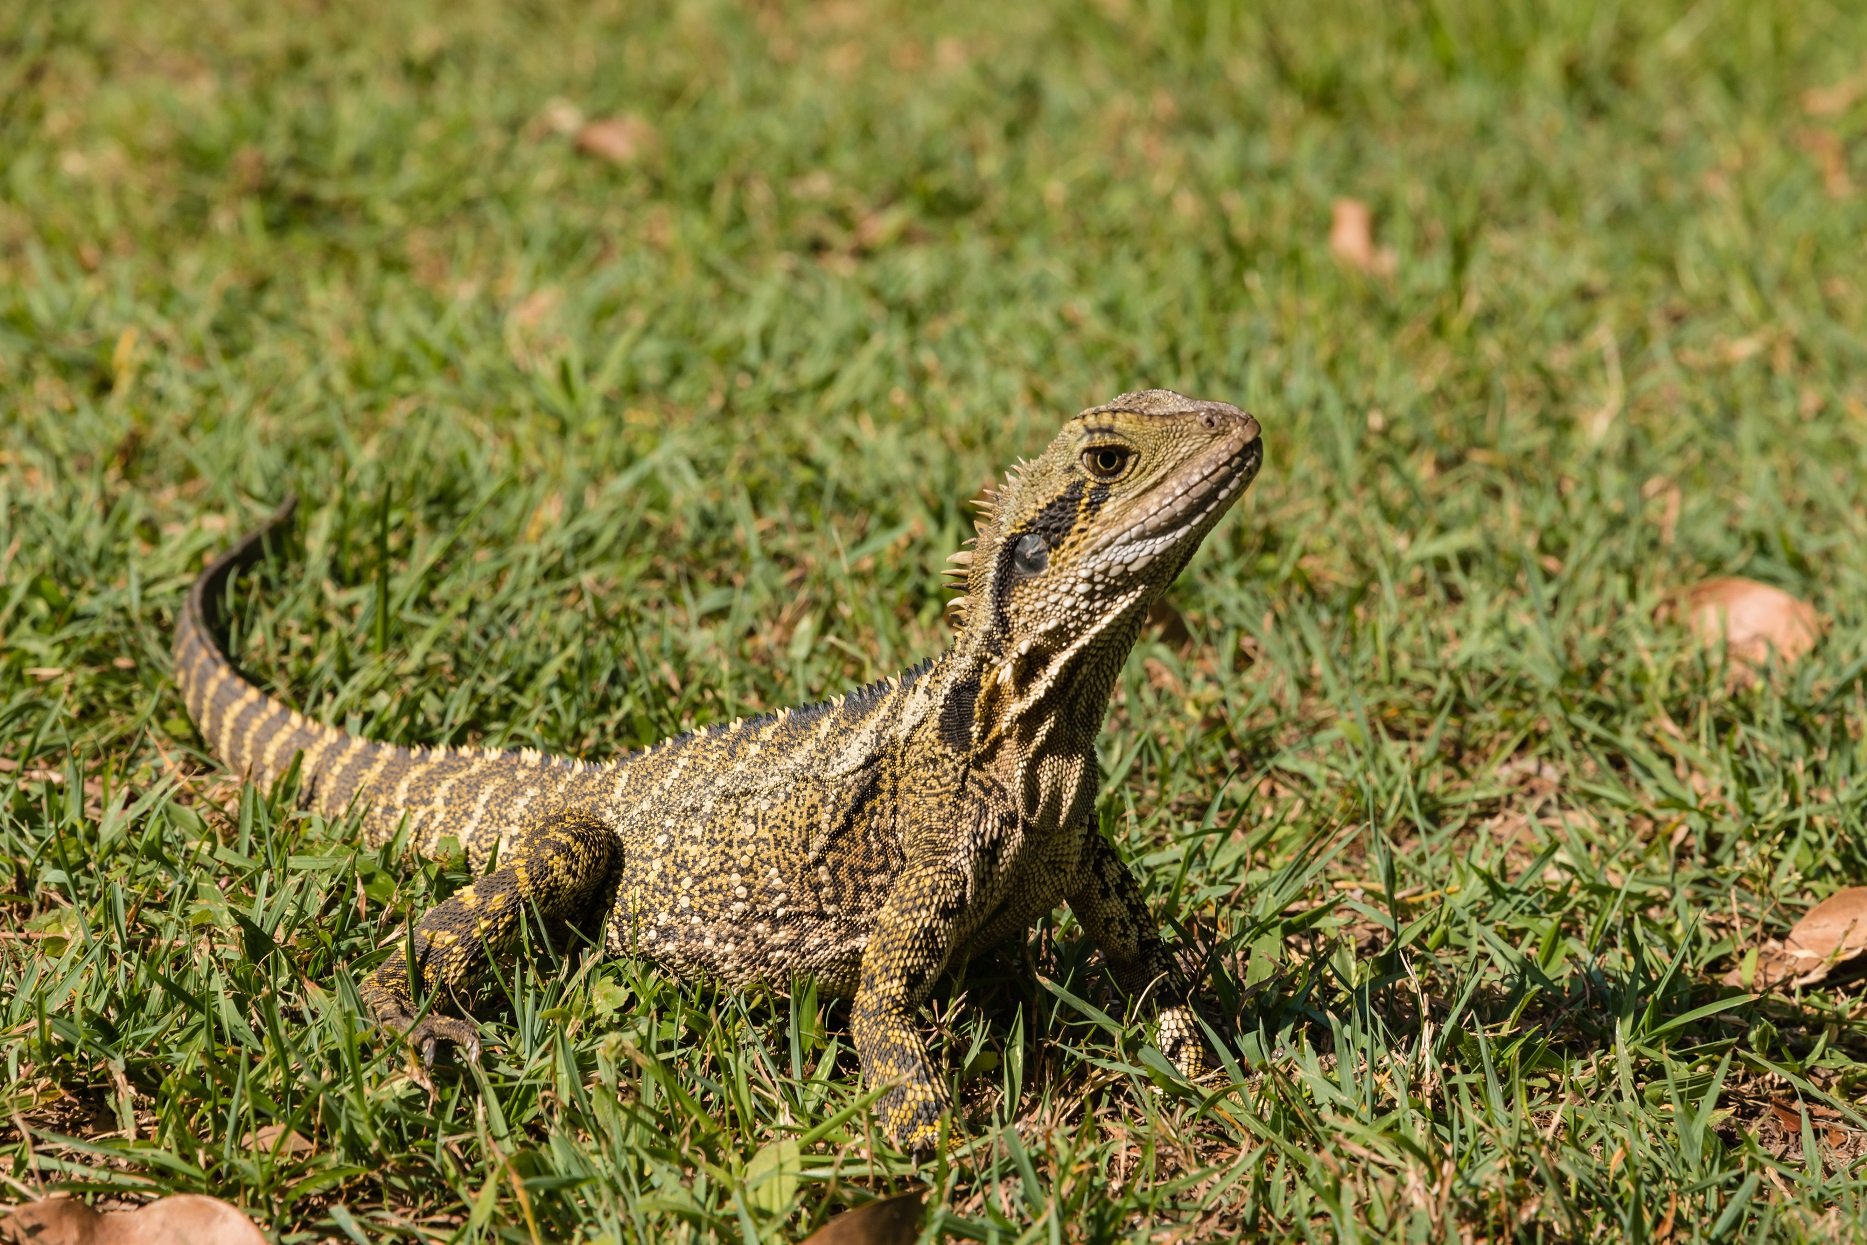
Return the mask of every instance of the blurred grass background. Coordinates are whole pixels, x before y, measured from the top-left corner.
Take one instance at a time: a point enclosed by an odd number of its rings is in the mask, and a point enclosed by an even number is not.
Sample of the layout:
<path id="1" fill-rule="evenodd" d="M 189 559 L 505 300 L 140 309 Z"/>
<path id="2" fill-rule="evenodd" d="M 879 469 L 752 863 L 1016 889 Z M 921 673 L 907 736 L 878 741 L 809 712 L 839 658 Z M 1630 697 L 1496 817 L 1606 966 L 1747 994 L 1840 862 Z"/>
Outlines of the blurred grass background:
<path id="1" fill-rule="evenodd" d="M 928 1240 L 1436 1239 L 1833 1240 L 1861 1233 L 1867 1047 L 1855 983 L 1755 996 L 1719 980 L 1818 898 L 1867 876 L 1863 772 L 1867 10 L 1841 0 L 1461 0 L 1261 7 L 1147 0 L 991 5 L 80 2 L 27 1 L 0 14 L 0 852 L 0 1145 L 9 1202 L 61 1187 L 129 1202 L 178 1189 L 230 1197 L 286 1240 L 793 1240 L 841 1207 L 929 1181 Z M 1184 1085 L 1129 1028 L 1065 913 L 1036 935 L 1025 965 L 980 965 L 934 1008 L 971 1122 L 969 1147 L 923 1172 L 873 1139 L 839 1007 L 669 982 L 639 965 L 542 959 L 482 1011 L 501 1048 L 425 1092 L 358 1023 L 350 980 L 401 922 L 466 880 L 464 864 L 364 851 L 281 792 L 242 791 L 205 758 L 167 675 L 168 628 L 190 575 L 287 489 L 303 496 L 304 551 L 245 603 L 242 660 L 268 686 L 323 717 L 399 741 L 480 741 L 598 755 L 888 673 L 944 643 L 937 565 L 968 532 L 967 498 L 1076 409 L 1147 384 L 1240 402 L 1264 422 L 1268 465 L 1129 664 L 1105 740 L 1106 820 L 1201 963 L 1212 1012 L 1236 1035 L 1233 1089 Z M 1683 585 L 1728 572 L 1811 600 L 1828 631 L 1809 659 L 1747 687 L 1654 610 Z M 1372 212 L 1375 272 L 1331 254 L 1331 208 L 1346 197 Z"/>

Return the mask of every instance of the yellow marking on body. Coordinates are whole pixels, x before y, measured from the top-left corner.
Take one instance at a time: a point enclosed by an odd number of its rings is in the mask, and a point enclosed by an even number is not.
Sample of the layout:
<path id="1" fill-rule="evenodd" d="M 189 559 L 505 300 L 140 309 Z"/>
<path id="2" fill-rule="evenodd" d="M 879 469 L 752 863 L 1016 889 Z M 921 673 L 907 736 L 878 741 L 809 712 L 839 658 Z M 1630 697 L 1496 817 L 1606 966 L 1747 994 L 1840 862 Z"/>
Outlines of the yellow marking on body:
<path id="1" fill-rule="evenodd" d="M 416 757 L 411 757 L 408 765 L 388 801 L 391 806 L 399 810 L 405 806 L 408 786 L 424 768 Z"/>
<path id="2" fill-rule="evenodd" d="M 198 725 L 204 738 L 214 747 L 219 736 L 220 713 L 216 704 L 216 693 L 223 684 L 231 680 L 217 668 L 209 677 L 204 687 Z"/>
<path id="3" fill-rule="evenodd" d="M 482 785 L 471 812 L 457 836 L 464 844 L 471 841 L 483 818 L 494 792 L 493 784 L 487 783 Z M 477 767 L 472 772 L 477 773 Z"/>
<path id="4" fill-rule="evenodd" d="M 369 791 L 376 778 L 395 756 L 398 749 L 385 745 L 379 745 L 377 757 L 370 766 L 359 778 L 353 789 L 354 795 L 358 797 L 369 798 Z M 383 815 L 388 816 L 387 810 L 377 810 Z"/>
<path id="5" fill-rule="evenodd" d="M 507 811 L 507 822 L 501 837 L 502 852 L 508 848 L 507 837 L 517 831 L 521 825 L 523 814 L 535 800 L 537 795 L 537 789 L 529 787 L 524 789 L 521 795 L 512 803 Z"/>
<path id="6" fill-rule="evenodd" d="M 262 712 L 257 715 L 240 730 L 238 744 L 241 754 L 248 758 L 249 770 L 256 774 L 261 773 L 256 764 L 257 758 L 254 751 L 254 742 L 258 731 L 278 721 L 282 707 L 261 696 Z"/>
<path id="7" fill-rule="evenodd" d="M 665 794 L 674 784 L 692 759 L 697 749 L 690 743 L 679 750 L 667 772 L 657 787 L 657 794 Z"/>
<path id="8" fill-rule="evenodd" d="M 313 739 L 310 745 L 306 747 L 301 769 L 307 776 L 319 773 L 322 760 L 338 733 L 321 723 L 312 723 Z"/>
<path id="9" fill-rule="evenodd" d="M 263 703 L 264 697 L 249 684 L 239 683 L 237 696 L 222 714 L 217 727 L 217 741 L 221 758 L 232 766 L 235 755 L 233 745 L 235 738 L 234 729 L 241 714 L 257 703 Z"/>
<path id="10" fill-rule="evenodd" d="M 288 710 L 284 727 L 274 733 L 261 752 L 260 765 L 261 771 L 270 774 L 277 772 L 274 768 L 277 762 L 279 752 L 286 740 L 294 736 L 303 720 L 297 712 Z"/>
<path id="11" fill-rule="evenodd" d="M 207 702 L 201 669 L 205 664 L 211 667 L 218 665 L 207 643 L 196 640 L 192 657 L 184 669 L 185 678 L 183 684 L 187 698 L 198 722 Z"/>
<path id="12" fill-rule="evenodd" d="M 332 757 L 328 766 L 320 776 L 327 781 L 320 781 L 321 791 L 328 786 L 335 783 L 342 771 L 356 753 L 366 746 L 367 741 L 359 736 L 347 736 L 348 742 L 336 755 Z"/>
<path id="13" fill-rule="evenodd" d="M 437 816 L 445 811 L 445 798 L 448 791 L 467 773 L 464 767 L 457 770 L 438 785 L 433 794 L 423 807 L 422 812 L 424 817 L 432 815 Z"/>
<path id="14" fill-rule="evenodd" d="M 839 696 L 832 702 L 834 707 L 826 710 L 821 721 L 811 737 L 807 747 L 814 747 L 830 737 L 842 725 L 841 714 L 843 698 Z"/>

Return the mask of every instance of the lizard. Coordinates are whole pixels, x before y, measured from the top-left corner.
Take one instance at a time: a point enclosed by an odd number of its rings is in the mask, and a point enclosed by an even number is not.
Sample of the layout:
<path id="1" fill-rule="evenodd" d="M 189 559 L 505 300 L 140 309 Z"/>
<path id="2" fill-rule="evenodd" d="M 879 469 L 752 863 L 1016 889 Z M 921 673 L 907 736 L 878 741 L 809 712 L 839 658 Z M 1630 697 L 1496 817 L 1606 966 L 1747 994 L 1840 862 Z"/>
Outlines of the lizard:
<path id="1" fill-rule="evenodd" d="M 1239 407 L 1156 389 L 1124 394 L 1072 417 L 1037 459 L 1020 462 L 980 498 L 976 535 L 952 558 L 954 635 L 945 651 L 896 675 L 812 704 L 693 730 L 608 761 L 584 761 L 531 750 L 395 746 L 323 725 L 257 688 L 229 659 L 221 634 L 232 576 L 268 554 L 292 516 L 289 502 L 200 573 L 179 612 L 173 651 L 177 684 L 200 735 L 229 770 L 268 785 L 298 764 L 300 799 L 329 818 L 360 814 L 364 841 L 378 845 L 405 831 L 424 851 L 464 844 L 475 880 L 420 916 L 358 988 L 374 1019 L 431 1061 L 440 1042 L 479 1056 L 478 1028 L 467 1013 L 436 1008 L 443 995 L 464 993 L 515 950 L 524 916 L 583 932 L 607 954 L 642 958 L 678 976 L 785 987 L 808 976 L 826 996 L 851 998 L 850 1033 L 884 1135 L 904 1151 L 936 1147 L 952 1101 L 917 1018 L 939 976 L 1067 903 L 1163 1053 L 1190 1079 L 1214 1068 L 1185 983 L 1149 911 L 1138 879 L 1099 828 L 1096 745 L 1117 676 L 1155 603 L 1255 476 L 1263 458 L 1258 421 Z"/>

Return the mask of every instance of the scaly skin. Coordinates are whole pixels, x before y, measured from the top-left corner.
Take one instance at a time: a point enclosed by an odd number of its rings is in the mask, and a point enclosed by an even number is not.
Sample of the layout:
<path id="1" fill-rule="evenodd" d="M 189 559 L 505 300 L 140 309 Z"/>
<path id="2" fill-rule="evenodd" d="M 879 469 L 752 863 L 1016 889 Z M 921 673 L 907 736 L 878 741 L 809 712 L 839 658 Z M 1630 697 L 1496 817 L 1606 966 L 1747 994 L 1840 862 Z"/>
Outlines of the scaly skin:
<path id="1" fill-rule="evenodd" d="M 215 636 L 227 583 L 290 518 L 290 504 L 206 571 L 190 594 L 177 630 L 176 675 L 198 729 L 227 766 L 258 782 L 276 781 L 299 753 L 308 802 L 328 816 L 361 807 L 367 839 L 378 843 L 406 826 L 427 850 L 448 836 L 465 845 L 481 878 L 423 916 L 361 988 L 377 1018 L 432 1054 L 437 1040 L 479 1046 L 471 1020 L 420 1009 L 419 998 L 434 991 L 464 992 L 494 959 L 510 954 L 524 912 L 600 935 L 609 953 L 647 957 L 681 976 L 711 975 L 735 984 L 814 977 L 828 994 L 853 995 L 852 1032 L 867 1080 L 887 1088 L 878 1105 L 884 1132 L 904 1149 L 929 1147 L 950 1101 L 916 1018 L 938 974 L 1067 902 L 1107 959 L 1119 986 L 1155 1017 L 1159 1047 L 1190 1077 L 1205 1072 L 1207 1056 L 1185 994 L 1133 875 L 1096 828 L 1097 766 L 1094 745 L 1114 682 L 1149 610 L 1256 473 L 1261 457 L 1257 421 L 1234 407 L 1155 390 L 1125 395 L 1070 420 L 1041 457 L 1014 470 L 984 510 L 974 551 L 955 556 L 967 593 L 954 603 L 961 625 L 948 651 L 897 676 L 817 704 L 697 731 L 603 764 L 520 751 L 405 748 L 368 741 L 316 723 L 261 693 L 233 670 Z"/>

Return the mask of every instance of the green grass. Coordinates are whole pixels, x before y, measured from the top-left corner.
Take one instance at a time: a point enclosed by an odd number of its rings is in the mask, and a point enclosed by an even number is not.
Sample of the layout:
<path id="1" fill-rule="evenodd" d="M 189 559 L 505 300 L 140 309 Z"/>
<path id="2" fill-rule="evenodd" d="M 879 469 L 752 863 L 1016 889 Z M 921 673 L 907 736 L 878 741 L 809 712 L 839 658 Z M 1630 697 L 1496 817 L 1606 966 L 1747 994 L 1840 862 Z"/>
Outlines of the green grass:
<path id="1" fill-rule="evenodd" d="M 1316 1239 L 1834 1240 L 1867 1217 L 1867 1033 L 1856 980 L 1759 998 L 1718 983 L 1734 957 L 1867 870 L 1867 504 L 1866 9 L 1842 0 L 1452 0 L 1263 11 L 1154 0 L 1026 6 L 388 4 L 28 2 L 0 18 L 0 1143 L 8 1202 L 67 1187 L 110 1202 L 192 1190 L 233 1199 L 285 1240 L 792 1240 L 843 1206 L 929 1182 L 929 1233 L 989 1241 L 1221 1239 L 1244 1231 Z M 1031 962 L 980 965 L 935 1008 L 971 1123 L 965 1148 L 921 1170 L 874 1138 L 840 1006 L 672 983 L 643 966 L 543 956 L 492 992 L 485 1069 L 443 1068 L 431 1098 L 359 1023 L 351 980 L 404 919 L 465 882 L 465 865 L 356 848 L 350 826 L 295 812 L 291 791 L 240 790 L 209 761 L 168 678 L 168 631 L 190 575 L 288 488 L 304 498 L 304 553 L 244 600 L 241 658 L 268 686 L 325 718 L 398 741 L 483 741 L 598 755 L 888 673 L 944 642 L 937 565 L 968 530 L 967 498 L 1076 409 L 1144 383 L 1239 401 L 1265 424 L 1267 467 L 1173 593 L 1188 636 L 1149 636 L 1126 670 L 1105 740 L 1105 819 L 1194 955 L 1237 1058 L 1224 1093 L 1186 1085 L 1131 1031 L 1066 913 L 1034 935 Z M 1724 572 L 1758 577 L 1814 601 L 1829 631 L 1807 661 L 1747 690 L 1654 610 L 1680 586 Z M 1398 267 L 1388 280 L 1343 268 L 1327 249 L 1331 200 L 1367 201 Z M 645 117 L 655 138 L 621 166 L 576 151 L 567 112 Z"/>

